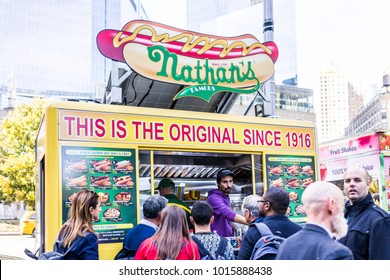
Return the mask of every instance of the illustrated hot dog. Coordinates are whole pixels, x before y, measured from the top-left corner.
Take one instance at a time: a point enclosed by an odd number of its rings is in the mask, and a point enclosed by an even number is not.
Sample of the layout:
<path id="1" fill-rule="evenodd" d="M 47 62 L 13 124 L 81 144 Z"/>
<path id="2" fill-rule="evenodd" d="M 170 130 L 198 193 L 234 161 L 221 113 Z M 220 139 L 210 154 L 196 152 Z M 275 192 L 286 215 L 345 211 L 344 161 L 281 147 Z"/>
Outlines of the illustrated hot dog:
<path id="1" fill-rule="evenodd" d="M 274 72 L 274 63 L 279 55 L 276 45 L 272 42 L 260 43 L 253 35 L 245 35 L 228 38 L 196 33 L 153 22 L 136 20 L 130 22 L 123 27 L 122 31 L 110 30 L 102 30 L 97 37 L 98 48 L 103 55 L 112 59 L 126 62 L 133 70 L 142 75 L 148 77 L 158 76 L 159 80 L 172 83 L 188 85 L 199 85 L 199 76 L 204 78 L 203 84 L 210 84 L 208 69 L 212 69 L 216 73 L 222 65 L 226 71 L 224 78 L 218 81 L 220 86 L 230 86 L 240 80 L 238 87 L 258 86 L 258 82 L 263 82 L 271 78 Z M 186 79 L 172 79 L 178 76 L 177 69 L 182 69 L 186 66 L 187 75 Z M 235 75 L 243 75 L 239 80 Z M 189 66 L 193 67 L 190 71 Z M 196 79 L 192 76 L 196 75 Z"/>
<path id="2" fill-rule="evenodd" d="M 172 27 L 155 22 L 135 20 L 128 23 L 123 27 L 121 31 L 107 29 L 100 32 L 97 37 L 97 41 L 99 50 L 105 56 L 118 61 L 124 62 L 123 51 L 126 44 L 130 43 L 141 44 L 145 46 L 151 46 L 157 43 L 166 47 L 169 51 L 180 55 L 185 54 L 190 57 L 202 59 L 206 58 L 210 59 L 233 58 L 237 58 L 249 55 L 262 54 L 268 54 L 275 63 L 278 57 L 278 50 L 274 42 L 269 42 L 259 43 L 258 39 L 253 36 L 248 34 L 234 37 L 223 37 L 206 34 L 202 34 Z M 173 35 L 172 37 L 168 33 Z"/>

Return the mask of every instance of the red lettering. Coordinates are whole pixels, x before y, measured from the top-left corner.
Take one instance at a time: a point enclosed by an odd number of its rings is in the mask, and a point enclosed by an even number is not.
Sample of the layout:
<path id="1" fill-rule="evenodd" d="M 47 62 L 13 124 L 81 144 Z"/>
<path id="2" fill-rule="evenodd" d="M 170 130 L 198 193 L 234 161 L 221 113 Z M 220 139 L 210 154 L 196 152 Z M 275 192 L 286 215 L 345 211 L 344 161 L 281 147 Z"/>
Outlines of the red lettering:
<path id="1" fill-rule="evenodd" d="M 251 140 L 251 133 L 249 129 L 244 129 L 243 133 L 244 135 L 244 141 L 243 139 L 244 144 L 249 145 L 250 145 L 252 141 Z"/>
<path id="2" fill-rule="evenodd" d="M 182 141 L 183 141 L 187 140 L 185 139 L 186 137 L 188 141 L 191 141 L 191 139 L 190 135 L 191 129 L 189 125 L 182 125 L 181 131 L 182 135 Z"/>
<path id="3" fill-rule="evenodd" d="M 135 129 L 135 138 L 138 139 L 142 136 L 142 139 L 145 140 L 149 139 L 152 140 L 164 140 L 163 132 L 163 128 L 164 124 L 162 123 L 155 123 L 151 122 L 147 123 L 147 122 L 132 121 L 132 125 L 134 125 Z"/>
<path id="4" fill-rule="evenodd" d="M 96 129 L 95 134 L 96 132 L 96 136 L 100 137 L 104 137 L 105 135 L 105 121 L 102 119 L 97 119 L 95 123 Z"/>
<path id="5" fill-rule="evenodd" d="M 89 136 L 88 125 L 88 119 L 86 118 L 84 118 L 83 122 L 81 118 L 77 118 L 76 121 L 76 126 L 77 136 L 80 136 L 82 134 L 82 130 L 84 130 L 84 136 Z"/>
<path id="6" fill-rule="evenodd" d="M 273 144 L 273 135 L 272 131 L 269 131 L 269 130 L 265 132 L 265 139 L 266 143 L 268 146 L 272 146 Z"/>
<path id="7" fill-rule="evenodd" d="M 204 126 L 200 126 L 197 128 L 196 135 L 197 139 L 202 143 L 207 141 L 207 132 L 205 127 Z"/>
<path id="8" fill-rule="evenodd" d="M 139 134 L 140 136 L 139 129 L 140 125 L 141 127 L 141 122 L 139 121 L 132 121 L 131 123 L 135 128 L 135 139 L 139 139 Z"/>
<path id="9" fill-rule="evenodd" d="M 163 134 L 164 130 L 163 131 L 164 124 L 162 123 L 156 123 L 155 130 L 156 135 L 155 136 L 156 140 L 164 140 L 164 138 Z"/>
<path id="10" fill-rule="evenodd" d="M 278 147 L 281 147 L 282 146 L 281 139 L 281 131 L 275 131 L 274 134 L 274 141 L 275 139 L 274 145 Z"/>
<path id="11" fill-rule="evenodd" d="M 169 135 L 173 142 L 174 141 L 178 141 L 180 137 L 180 129 L 177 124 L 172 124 L 169 128 Z"/>
<path id="12" fill-rule="evenodd" d="M 64 119 L 67 123 L 67 135 L 71 136 L 73 134 L 72 129 L 72 123 L 74 122 L 75 118 L 76 117 L 71 117 L 65 116 Z"/>
<path id="13" fill-rule="evenodd" d="M 116 130 L 117 128 L 116 136 L 121 139 L 125 138 L 127 136 L 126 125 L 125 121 L 121 120 L 119 120 L 116 124 Z"/>

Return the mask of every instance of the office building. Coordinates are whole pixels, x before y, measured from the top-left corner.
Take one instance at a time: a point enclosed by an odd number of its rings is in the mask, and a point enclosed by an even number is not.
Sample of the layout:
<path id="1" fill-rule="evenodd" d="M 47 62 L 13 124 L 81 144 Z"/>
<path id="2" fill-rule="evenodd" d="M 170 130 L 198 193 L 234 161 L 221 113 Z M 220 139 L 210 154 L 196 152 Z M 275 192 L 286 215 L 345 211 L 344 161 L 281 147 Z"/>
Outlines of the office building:
<path id="1" fill-rule="evenodd" d="M 349 123 L 349 113 L 348 90 L 348 83 L 345 71 L 339 67 L 332 65 L 321 70 L 319 77 L 319 83 L 318 94 L 316 97 L 315 109 L 317 116 L 317 123 L 319 144 L 321 143 L 340 138 L 344 136 L 344 129 Z"/>
<path id="2" fill-rule="evenodd" d="M 390 73 L 385 73 L 383 77 L 383 86 L 380 92 L 377 93 L 376 96 L 357 113 L 345 129 L 345 136 L 351 136 L 360 135 L 364 133 L 369 132 L 380 130 L 385 132 L 390 131 L 390 124 L 389 120 L 390 112 Z"/>
<path id="3" fill-rule="evenodd" d="M 137 9 L 138 0 L 123 0 L 101 1 L 86 0 L 64 1 L 51 1 L 37 0 L 32 3 L 28 1 L 7 1 L 3 3 L 0 12 L 1 22 L 0 43 L 0 68 L 1 108 L 7 108 L 11 81 L 16 90 L 16 103 L 23 102 L 23 98 L 30 98 L 34 96 L 45 97 L 53 97 L 63 99 L 91 99 L 105 91 L 111 67 L 111 61 L 103 57 L 96 46 L 96 35 L 102 30 L 107 28 L 119 29 L 127 22 L 140 16 L 145 18 L 146 14 L 142 7 Z"/>
<path id="4" fill-rule="evenodd" d="M 208 34 L 227 36 L 235 36 L 245 34 L 251 34 L 258 38 L 260 42 L 264 42 L 263 29 L 264 19 L 263 0 L 242 0 L 238 1 L 222 0 L 218 1 L 198 0 L 187 0 L 187 29 Z M 278 46 L 279 50 L 279 58 L 275 65 L 275 80 L 276 84 L 282 84 L 284 80 L 295 81 L 295 85 L 299 84 L 299 78 L 297 60 L 297 41 L 296 0 L 285 0 L 283 1 L 273 1 L 274 35 L 274 40 Z"/>

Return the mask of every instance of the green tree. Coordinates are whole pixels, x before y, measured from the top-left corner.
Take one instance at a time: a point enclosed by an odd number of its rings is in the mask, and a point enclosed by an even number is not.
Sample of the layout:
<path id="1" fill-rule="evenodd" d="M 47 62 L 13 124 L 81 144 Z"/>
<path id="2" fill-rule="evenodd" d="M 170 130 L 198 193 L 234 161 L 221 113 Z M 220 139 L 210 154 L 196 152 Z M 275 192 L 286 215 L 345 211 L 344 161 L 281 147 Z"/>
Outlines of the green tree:
<path id="1" fill-rule="evenodd" d="M 34 207 L 35 197 L 35 140 L 42 117 L 46 101 L 42 99 L 33 99 L 31 103 L 16 106 L 14 110 L 7 115 L 3 120 L 0 127 L 0 200 L 9 203 L 22 201 L 30 207 Z"/>

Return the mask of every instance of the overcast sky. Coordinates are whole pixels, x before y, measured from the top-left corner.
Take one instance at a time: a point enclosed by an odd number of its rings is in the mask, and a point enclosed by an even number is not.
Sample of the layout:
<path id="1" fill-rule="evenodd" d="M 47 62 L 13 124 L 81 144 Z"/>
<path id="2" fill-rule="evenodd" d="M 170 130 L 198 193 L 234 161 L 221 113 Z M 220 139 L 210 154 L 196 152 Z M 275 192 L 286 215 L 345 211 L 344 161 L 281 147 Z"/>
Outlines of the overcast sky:
<path id="1" fill-rule="evenodd" d="M 298 24 L 301 28 L 298 38 L 301 52 L 298 58 L 298 63 L 300 67 L 300 80 L 306 87 L 314 87 L 318 71 L 322 68 L 333 63 L 344 68 L 352 79 L 357 79 L 362 81 L 381 85 L 383 72 L 390 64 L 390 1 L 386 0 L 308 0 L 298 0 Z M 186 0 L 166 0 L 162 1 L 150 0 L 141 0 L 151 20 L 167 24 L 181 28 L 185 28 L 186 16 Z M 175 13 L 170 9 L 175 6 Z"/>

